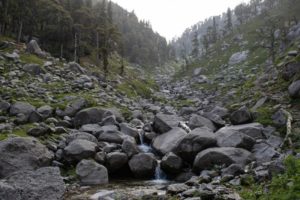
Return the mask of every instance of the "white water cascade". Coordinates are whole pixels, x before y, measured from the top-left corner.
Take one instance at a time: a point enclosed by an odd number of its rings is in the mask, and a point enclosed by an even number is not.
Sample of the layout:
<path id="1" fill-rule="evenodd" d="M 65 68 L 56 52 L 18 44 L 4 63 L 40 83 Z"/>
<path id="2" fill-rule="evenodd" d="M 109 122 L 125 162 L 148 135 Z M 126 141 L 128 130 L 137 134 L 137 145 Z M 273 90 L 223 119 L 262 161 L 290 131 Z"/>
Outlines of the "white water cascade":
<path id="1" fill-rule="evenodd" d="M 139 148 L 142 152 L 147 153 L 152 152 L 152 150 L 151 146 L 147 145 L 149 144 L 144 143 L 144 138 L 143 133 L 144 132 L 140 131 L 139 132 L 140 145 L 138 146 Z"/>

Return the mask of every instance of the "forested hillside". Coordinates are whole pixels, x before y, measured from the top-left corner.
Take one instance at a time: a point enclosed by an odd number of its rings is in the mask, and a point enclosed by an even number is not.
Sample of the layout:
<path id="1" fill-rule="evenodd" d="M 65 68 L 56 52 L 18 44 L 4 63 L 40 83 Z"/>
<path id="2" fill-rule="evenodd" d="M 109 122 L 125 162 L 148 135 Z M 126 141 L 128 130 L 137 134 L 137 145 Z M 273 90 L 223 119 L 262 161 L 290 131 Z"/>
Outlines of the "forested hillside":
<path id="1" fill-rule="evenodd" d="M 56 57 L 60 57 L 72 60 L 80 61 L 80 58 L 88 56 L 95 60 L 100 58 L 103 62 L 103 65 L 107 65 L 107 57 L 116 52 L 130 62 L 146 66 L 153 65 L 161 65 L 169 59 L 169 48 L 165 39 L 153 31 L 149 22 L 140 21 L 133 12 L 129 12 L 114 3 L 100 0 L 101 1 L 83 0 L 0 0 L 0 34 L 12 37 L 16 39 L 18 43 L 22 42 L 27 43 L 33 38 L 38 39 L 42 47 Z"/>

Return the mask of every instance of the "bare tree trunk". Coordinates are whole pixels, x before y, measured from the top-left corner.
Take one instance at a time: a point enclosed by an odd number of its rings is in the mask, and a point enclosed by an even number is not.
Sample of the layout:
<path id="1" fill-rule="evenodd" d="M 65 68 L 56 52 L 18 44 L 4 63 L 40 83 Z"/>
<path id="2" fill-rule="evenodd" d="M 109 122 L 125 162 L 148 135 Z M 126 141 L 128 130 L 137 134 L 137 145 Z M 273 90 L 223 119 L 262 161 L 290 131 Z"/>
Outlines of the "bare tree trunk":
<path id="1" fill-rule="evenodd" d="M 21 19 L 20 24 L 18 35 L 17 42 L 19 44 L 21 40 L 22 33 L 23 27 L 23 22 Z"/>
<path id="2" fill-rule="evenodd" d="M 124 60 L 122 56 L 121 63 L 121 70 L 120 75 L 123 76 L 124 74 L 125 68 L 124 64 Z"/>
<path id="3" fill-rule="evenodd" d="M 96 43 L 97 53 L 97 57 L 96 55 L 97 59 L 97 61 L 98 63 L 100 58 L 99 54 L 100 56 L 99 43 L 99 32 L 97 31 L 96 37 L 96 41 L 97 45 Z"/>
<path id="4" fill-rule="evenodd" d="M 64 46 L 62 42 L 61 44 L 60 53 L 60 57 L 62 60 L 63 56 Z"/>
<path id="5" fill-rule="evenodd" d="M 74 40 L 74 62 L 77 62 L 77 33 L 75 33 Z"/>

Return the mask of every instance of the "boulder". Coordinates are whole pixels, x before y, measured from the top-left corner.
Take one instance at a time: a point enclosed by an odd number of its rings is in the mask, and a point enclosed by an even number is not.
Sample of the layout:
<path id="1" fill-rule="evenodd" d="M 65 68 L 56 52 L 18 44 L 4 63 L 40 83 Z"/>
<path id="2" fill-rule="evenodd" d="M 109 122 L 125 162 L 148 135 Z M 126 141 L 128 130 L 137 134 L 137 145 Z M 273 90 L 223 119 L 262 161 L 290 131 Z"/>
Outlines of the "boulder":
<path id="1" fill-rule="evenodd" d="M 300 98 L 300 80 L 294 82 L 289 86 L 288 90 L 290 97 L 295 98 Z"/>
<path id="2" fill-rule="evenodd" d="M 41 49 L 38 44 L 36 40 L 32 40 L 27 44 L 27 48 L 26 50 L 30 53 L 35 54 L 41 57 L 46 57 L 47 54 L 41 50 Z"/>
<path id="3" fill-rule="evenodd" d="M 27 131 L 27 134 L 31 136 L 37 137 L 44 136 L 50 133 L 51 133 L 51 129 L 47 127 L 39 126 L 38 127 L 32 128 Z"/>
<path id="4" fill-rule="evenodd" d="M 212 121 L 214 125 L 216 125 L 218 128 L 223 127 L 227 124 L 226 123 L 219 115 L 209 112 L 210 113 L 204 113 L 203 116 L 208 119 Z"/>
<path id="5" fill-rule="evenodd" d="M 135 176 L 138 178 L 149 178 L 154 177 L 155 171 L 157 165 L 157 161 L 155 159 L 154 155 L 150 153 L 140 153 L 135 155 L 130 159 L 129 164 L 130 169 L 134 175 Z"/>
<path id="6" fill-rule="evenodd" d="M 41 122 L 43 119 L 42 115 L 41 115 L 36 111 L 34 111 L 29 115 L 28 122 L 31 123 Z"/>
<path id="7" fill-rule="evenodd" d="M 80 131 L 89 133 L 93 135 L 96 135 L 97 132 L 101 131 L 101 126 L 98 124 L 85 124 L 87 125 L 83 125 L 79 130 Z"/>
<path id="8" fill-rule="evenodd" d="M 230 58 L 228 64 L 231 65 L 235 65 L 245 61 L 246 59 L 247 61 L 249 51 L 241 51 L 243 52 L 238 52 L 233 54 Z"/>
<path id="9" fill-rule="evenodd" d="M 193 164 L 193 169 L 195 172 L 199 172 L 204 169 L 209 169 L 213 167 L 215 165 L 223 165 L 228 166 L 232 164 L 237 164 L 244 165 L 250 162 L 251 160 L 251 153 L 248 151 L 243 149 L 230 147 L 223 147 L 219 148 L 210 148 L 205 150 L 201 152 L 197 155 Z"/>
<path id="10" fill-rule="evenodd" d="M 88 106 L 88 104 L 87 100 L 83 98 L 79 98 L 72 102 L 73 103 L 68 104 L 63 113 L 65 117 L 66 116 L 72 117 L 75 116 L 76 113 L 82 109 Z"/>
<path id="11" fill-rule="evenodd" d="M 82 110 L 75 115 L 74 119 L 74 123 L 75 127 L 81 127 L 82 125 L 89 124 L 95 124 L 100 122 L 107 116 L 112 114 L 108 111 L 107 110 L 95 107 L 91 108 L 89 108 Z"/>
<path id="12" fill-rule="evenodd" d="M 37 139 L 29 137 L 25 138 L 19 137 L 10 138 L 0 142 L 0 178 L 7 176 L 16 171 L 21 170 L 33 170 L 41 167 L 50 165 L 51 162 L 55 155 L 47 149 L 44 145 L 40 143 Z"/>
<path id="13" fill-rule="evenodd" d="M 219 147 L 233 147 L 246 149 L 250 151 L 255 143 L 255 140 L 251 137 L 245 134 L 238 131 L 225 129 L 222 129 L 216 132 L 217 143 Z"/>
<path id="14" fill-rule="evenodd" d="M 168 185 L 167 189 L 167 193 L 175 195 L 173 194 L 177 194 L 185 191 L 189 189 L 189 186 L 185 185 L 187 184 L 181 183 L 176 183 L 178 184 L 174 184 Z"/>
<path id="15" fill-rule="evenodd" d="M 193 130 L 193 131 L 186 135 L 181 139 L 177 142 L 176 146 L 173 151 L 183 159 L 188 162 L 193 162 L 197 154 L 206 148 L 215 147 L 217 142 L 216 139 L 215 134 L 210 130 L 206 128 L 197 128 Z"/>
<path id="16" fill-rule="evenodd" d="M 130 127 L 129 124 L 123 123 L 121 123 L 120 125 L 119 123 L 120 129 L 121 132 L 134 138 L 137 139 L 139 138 L 139 130 L 135 128 Z"/>
<path id="17" fill-rule="evenodd" d="M 97 144 L 89 141 L 80 139 L 77 139 L 68 144 L 69 145 L 65 148 L 64 149 L 65 159 L 68 160 L 75 160 L 79 161 L 86 158 L 93 157 L 93 156 L 96 152 L 96 150 Z"/>
<path id="18" fill-rule="evenodd" d="M 199 68 L 194 69 L 193 74 L 193 76 L 197 76 L 201 74 L 202 70 L 203 69 L 199 67 Z"/>
<path id="19" fill-rule="evenodd" d="M 45 167 L 37 169 L 36 171 L 27 170 L 23 170 L 15 172 L 5 179 L 0 181 L 0 199 L 7 200 L 35 200 L 39 199 L 48 200 L 59 200 L 63 199 L 63 196 L 66 188 L 62 177 L 61 177 L 59 168 L 55 167 Z"/>
<path id="20" fill-rule="evenodd" d="M 280 155 L 280 153 L 275 150 L 274 147 L 273 147 L 267 143 L 263 142 L 257 144 L 254 144 L 252 152 L 254 157 L 259 164 L 260 164 L 271 161 L 275 158 L 279 157 Z"/>
<path id="21" fill-rule="evenodd" d="M 72 71 L 76 73 L 80 73 L 82 74 L 86 73 L 86 70 L 77 63 L 75 62 L 71 62 L 67 64 L 67 67 Z"/>
<path id="22" fill-rule="evenodd" d="M 75 131 L 73 132 L 72 132 L 68 135 L 66 137 L 66 143 L 68 144 L 77 139 L 85 140 L 95 143 L 99 142 L 98 141 L 96 137 L 88 133 L 84 132 L 79 132 Z"/>
<path id="23" fill-rule="evenodd" d="M 230 115 L 230 120 L 233 125 L 237 125 L 250 123 L 254 120 L 253 119 L 251 112 L 250 112 L 247 107 L 243 107 L 238 110 L 234 112 Z"/>
<path id="24" fill-rule="evenodd" d="M 224 118 L 229 115 L 229 113 L 228 109 L 222 107 L 216 106 L 216 108 L 215 106 L 211 112 L 212 113 L 217 115 L 221 117 L 222 118 Z"/>
<path id="25" fill-rule="evenodd" d="M 282 73 L 283 79 L 287 81 L 289 81 L 298 73 L 300 73 L 300 63 L 288 63 L 288 64 L 284 66 Z"/>
<path id="26" fill-rule="evenodd" d="M 80 180 L 81 184 L 86 185 L 94 185 L 107 184 L 109 180 L 108 176 L 108 172 L 106 168 L 102 165 L 99 164 L 92 160 L 83 160 L 79 162 L 76 167 L 76 173 Z"/>
<path id="27" fill-rule="evenodd" d="M 114 152 L 112 153 L 108 153 L 106 157 L 106 161 L 109 172 L 114 172 L 118 170 L 123 168 L 127 164 L 128 160 L 128 156 L 124 153 L 118 152 Z"/>
<path id="28" fill-rule="evenodd" d="M 99 134 L 98 140 L 103 142 L 107 142 L 112 143 L 122 144 L 125 139 L 129 139 L 130 141 L 131 136 L 128 136 L 119 131 L 106 131 L 104 132 Z M 135 139 L 131 139 L 134 141 L 135 141 Z"/>
<path id="29" fill-rule="evenodd" d="M 187 134 L 183 129 L 179 128 L 174 128 L 170 130 L 170 131 L 156 137 L 153 142 L 152 145 L 153 148 L 159 153 L 163 155 L 164 155 L 173 150 L 174 150 L 177 145 L 178 141 L 180 141 L 183 137 L 187 135 Z"/>
<path id="30" fill-rule="evenodd" d="M 287 121 L 287 117 L 283 111 L 281 110 L 279 110 L 271 116 L 272 120 L 273 120 L 274 124 L 275 125 L 279 127 L 283 127 L 285 126 Z"/>
<path id="31" fill-rule="evenodd" d="M 172 128 L 177 127 L 178 127 L 179 122 L 183 120 L 179 117 L 175 115 L 168 115 L 159 113 L 155 116 L 153 126 L 155 131 L 162 134 L 163 133 L 165 133 L 171 130 Z"/>
<path id="32" fill-rule="evenodd" d="M 22 102 L 17 102 L 13 104 L 10 109 L 10 115 L 11 115 L 15 116 L 19 114 L 23 114 L 28 117 L 29 117 L 31 113 L 35 110 L 35 107 L 29 104 L 30 103 Z"/>
<path id="33" fill-rule="evenodd" d="M 3 112 L 5 112 L 6 113 L 9 109 L 11 105 L 10 104 L 10 103 L 4 101 L 0 101 L 0 113 Z"/>
<path id="34" fill-rule="evenodd" d="M 210 130 L 215 131 L 216 129 L 216 128 L 212 121 L 206 118 L 199 115 L 192 115 L 192 116 L 189 121 L 188 125 L 192 130 L 196 128 L 205 127 L 209 128 Z"/>
<path id="35" fill-rule="evenodd" d="M 136 144 L 136 143 L 133 142 L 128 140 L 124 140 L 122 144 L 122 150 L 126 153 L 129 158 L 130 158 L 134 155 L 139 153 L 139 150 Z"/>
<path id="36" fill-rule="evenodd" d="M 169 174 L 175 174 L 179 173 L 183 165 L 183 163 L 182 159 L 178 156 L 171 152 L 167 154 L 162 158 L 161 165 L 161 167 L 163 171 Z"/>
<path id="37" fill-rule="evenodd" d="M 247 135 L 255 139 L 264 139 L 265 137 L 264 132 L 263 134 L 264 126 L 258 123 L 251 123 L 249 124 L 240 125 L 232 126 L 228 126 L 224 127 L 219 130 L 221 132 L 230 132 L 237 131 Z"/>
<path id="38" fill-rule="evenodd" d="M 43 68 L 42 69 L 40 65 L 36 64 L 26 64 L 23 66 L 23 70 L 28 73 L 32 75 L 37 75 L 44 74 L 45 72 L 45 70 Z"/>

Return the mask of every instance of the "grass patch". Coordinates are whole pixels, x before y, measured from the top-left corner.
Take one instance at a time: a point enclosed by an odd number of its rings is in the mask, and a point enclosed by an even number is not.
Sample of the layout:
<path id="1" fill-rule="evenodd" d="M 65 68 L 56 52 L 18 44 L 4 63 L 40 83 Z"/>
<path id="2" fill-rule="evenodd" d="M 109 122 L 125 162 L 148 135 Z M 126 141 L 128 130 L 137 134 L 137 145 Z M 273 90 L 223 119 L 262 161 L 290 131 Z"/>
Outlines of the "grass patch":
<path id="1" fill-rule="evenodd" d="M 44 64 L 44 60 L 35 55 L 31 54 L 21 54 L 20 56 L 20 60 L 25 63 L 32 63 L 42 65 Z"/>

